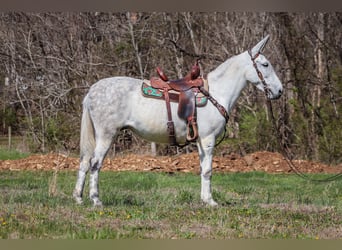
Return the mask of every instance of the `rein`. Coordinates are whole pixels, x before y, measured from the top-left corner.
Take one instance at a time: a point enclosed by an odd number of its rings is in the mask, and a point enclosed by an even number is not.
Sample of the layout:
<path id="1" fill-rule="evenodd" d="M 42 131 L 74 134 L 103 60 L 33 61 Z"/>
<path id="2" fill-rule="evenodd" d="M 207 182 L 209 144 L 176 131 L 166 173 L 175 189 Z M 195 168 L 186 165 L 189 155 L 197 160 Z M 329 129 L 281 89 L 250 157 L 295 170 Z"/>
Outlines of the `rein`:
<path id="1" fill-rule="evenodd" d="M 262 83 L 264 88 L 267 106 L 269 113 L 271 116 L 272 123 L 273 129 L 276 135 L 277 140 L 280 147 L 281 153 L 289 166 L 294 173 L 298 176 L 306 180 L 313 182 L 321 182 L 319 183 L 333 181 L 341 177 L 342 177 L 342 173 L 337 174 L 327 178 L 321 179 L 315 179 L 311 178 L 307 175 L 299 170 L 297 166 L 295 165 L 291 159 L 288 147 L 286 146 L 282 143 L 282 139 L 278 130 L 278 128 L 274 114 L 272 106 L 271 101 L 268 97 L 268 95 L 271 91 L 266 82 L 262 74 L 259 70 L 255 61 L 255 59 L 259 56 L 258 52 L 253 58 L 251 51 L 249 50 L 248 52 L 250 56 L 259 78 L 260 79 Z"/>
<path id="2" fill-rule="evenodd" d="M 212 97 L 208 91 L 203 87 L 200 87 L 200 89 L 201 93 L 207 97 L 218 110 L 220 113 L 225 119 L 224 133 L 222 137 L 215 145 L 215 147 L 222 143 L 222 142 L 225 138 L 226 134 L 226 126 L 229 120 L 229 115 L 225 108 L 220 104 L 216 101 L 216 99 Z"/>

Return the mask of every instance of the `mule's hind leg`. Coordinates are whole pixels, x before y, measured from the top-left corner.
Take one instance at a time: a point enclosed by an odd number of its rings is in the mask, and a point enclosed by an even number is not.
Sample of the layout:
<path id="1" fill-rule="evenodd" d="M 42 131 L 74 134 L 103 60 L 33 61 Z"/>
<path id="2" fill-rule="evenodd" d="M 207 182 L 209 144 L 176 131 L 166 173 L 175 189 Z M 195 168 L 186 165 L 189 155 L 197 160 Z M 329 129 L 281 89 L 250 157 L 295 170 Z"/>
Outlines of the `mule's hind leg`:
<path id="1" fill-rule="evenodd" d="M 90 161 L 91 157 L 88 155 L 81 157 L 80 167 L 78 173 L 78 175 L 75 188 L 73 194 L 74 199 L 75 199 L 77 204 L 83 204 L 82 197 L 85 181 L 86 175 L 89 170 L 90 166 Z"/>
<path id="2" fill-rule="evenodd" d="M 102 136 L 101 138 L 97 138 L 96 141 L 96 145 L 93 158 L 91 159 L 90 164 L 91 165 L 90 170 L 90 179 L 89 183 L 90 187 L 89 196 L 92 201 L 94 206 L 102 206 L 102 203 L 99 198 L 99 186 L 98 182 L 99 176 L 99 172 L 102 166 L 103 162 L 104 159 L 111 145 L 112 141 L 112 137 L 109 139 Z"/>

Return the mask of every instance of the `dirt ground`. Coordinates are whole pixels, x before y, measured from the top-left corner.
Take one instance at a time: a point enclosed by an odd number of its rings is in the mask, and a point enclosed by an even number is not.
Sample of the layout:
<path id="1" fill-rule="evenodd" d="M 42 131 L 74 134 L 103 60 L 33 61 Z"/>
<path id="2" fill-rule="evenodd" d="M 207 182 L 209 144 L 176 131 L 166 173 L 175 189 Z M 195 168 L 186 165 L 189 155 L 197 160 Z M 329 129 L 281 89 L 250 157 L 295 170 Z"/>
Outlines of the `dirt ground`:
<path id="1" fill-rule="evenodd" d="M 200 173 L 198 153 L 191 153 L 189 154 L 183 154 L 175 156 L 159 156 L 155 157 L 147 155 L 141 155 L 131 154 L 117 157 L 113 159 L 106 159 L 103 167 L 103 171 L 145 171 L 166 172 L 170 173 L 179 172 L 187 172 Z M 261 171 L 272 173 L 289 173 L 293 172 L 290 168 L 281 154 L 270 152 L 256 152 L 242 157 L 235 154 L 231 154 L 223 157 L 219 156 L 215 156 L 213 160 L 213 172 L 238 172 Z M 14 171 L 23 170 L 51 170 L 55 169 L 64 170 L 74 170 L 78 169 L 80 159 L 60 154 L 48 154 L 46 155 L 32 155 L 27 158 L 18 160 L 8 160 L 0 161 L 0 170 L 10 170 Z M 335 166 L 331 166 L 317 162 L 301 160 L 293 160 L 295 164 L 300 171 L 306 173 L 337 173 L 342 172 L 342 164 Z"/>

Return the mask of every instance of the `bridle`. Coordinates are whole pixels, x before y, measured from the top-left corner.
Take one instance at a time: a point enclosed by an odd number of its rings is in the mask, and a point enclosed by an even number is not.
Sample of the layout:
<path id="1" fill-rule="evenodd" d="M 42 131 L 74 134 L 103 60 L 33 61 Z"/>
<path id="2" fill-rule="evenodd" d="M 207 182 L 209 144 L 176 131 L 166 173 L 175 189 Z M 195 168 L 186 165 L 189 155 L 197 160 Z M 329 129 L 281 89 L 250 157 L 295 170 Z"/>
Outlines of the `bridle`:
<path id="1" fill-rule="evenodd" d="M 258 68 L 258 67 L 255 61 L 256 59 L 260 54 L 260 52 L 256 53 L 257 54 L 253 56 L 251 50 L 247 50 L 253 63 L 253 65 L 261 82 L 262 82 L 265 94 L 267 105 L 268 110 L 271 117 L 274 132 L 275 132 L 280 148 L 281 152 L 289 166 L 294 172 L 295 174 L 304 179 L 308 180 L 312 182 L 328 182 L 333 181 L 341 177 L 342 177 L 342 173 L 337 174 L 327 178 L 321 179 L 315 179 L 311 178 L 307 175 L 300 171 L 296 165 L 295 167 L 295 165 L 291 159 L 289 151 L 290 151 L 288 147 L 282 143 L 282 140 L 276 121 L 273 111 L 271 100 L 268 98 L 271 93 L 271 91 L 268 85 L 265 80 L 263 75 Z"/>
<path id="2" fill-rule="evenodd" d="M 272 93 L 270 87 L 269 89 L 269 85 L 266 82 L 263 75 L 259 69 L 255 61 L 260 54 L 260 52 L 256 53 L 253 57 L 251 50 L 248 50 L 248 52 L 253 63 L 253 65 L 256 71 L 259 78 L 262 83 L 266 97 L 267 97 Z"/>

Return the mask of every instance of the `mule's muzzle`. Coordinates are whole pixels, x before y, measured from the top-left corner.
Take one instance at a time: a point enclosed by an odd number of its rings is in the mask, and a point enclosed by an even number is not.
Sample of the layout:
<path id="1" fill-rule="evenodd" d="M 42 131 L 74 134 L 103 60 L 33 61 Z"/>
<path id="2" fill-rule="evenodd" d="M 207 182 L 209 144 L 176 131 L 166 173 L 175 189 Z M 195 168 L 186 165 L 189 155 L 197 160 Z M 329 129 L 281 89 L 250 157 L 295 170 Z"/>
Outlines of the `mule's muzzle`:
<path id="1" fill-rule="evenodd" d="M 272 100 L 276 100 L 280 98 L 282 95 L 283 91 L 284 90 L 280 89 L 275 93 L 269 89 L 267 89 L 266 94 L 266 95 L 268 98 L 268 99 Z"/>

